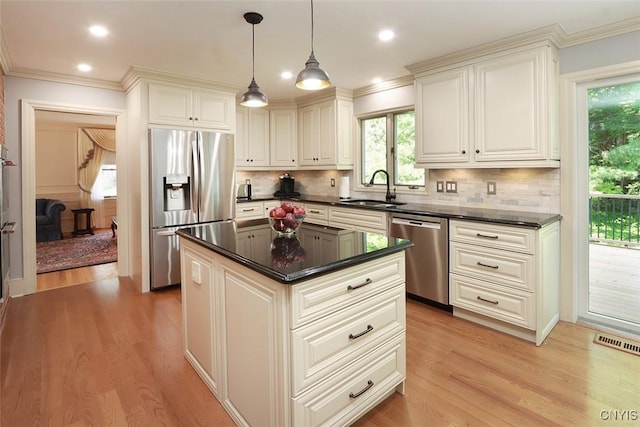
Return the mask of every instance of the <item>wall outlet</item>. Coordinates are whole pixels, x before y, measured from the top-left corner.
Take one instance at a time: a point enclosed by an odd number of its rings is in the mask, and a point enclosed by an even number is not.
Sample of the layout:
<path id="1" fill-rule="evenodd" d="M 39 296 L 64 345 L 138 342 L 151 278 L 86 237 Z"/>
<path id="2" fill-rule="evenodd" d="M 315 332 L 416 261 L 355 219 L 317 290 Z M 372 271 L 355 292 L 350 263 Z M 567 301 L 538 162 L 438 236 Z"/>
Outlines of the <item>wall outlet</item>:
<path id="1" fill-rule="evenodd" d="M 487 194 L 490 195 L 496 195 L 496 182 L 492 181 L 488 181 L 487 184 Z"/>
<path id="2" fill-rule="evenodd" d="M 455 181 L 446 181 L 446 192 L 449 193 L 457 193 L 457 182 Z"/>
<path id="3" fill-rule="evenodd" d="M 444 192 L 444 182 L 442 181 L 437 181 L 436 184 L 436 191 L 439 192 Z"/>
<path id="4" fill-rule="evenodd" d="M 335 180 L 336 179 L 332 178 L 330 180 L 330 185 L 331 187 L 335 187 Z"/>
<path id="5" fill-rule="evenodd" d="M 192 275 L 192 280 L 194 283 L 201 284 L 201 267 L 199 263 L 195 261 L 192 261 L 191 265 Z"/>

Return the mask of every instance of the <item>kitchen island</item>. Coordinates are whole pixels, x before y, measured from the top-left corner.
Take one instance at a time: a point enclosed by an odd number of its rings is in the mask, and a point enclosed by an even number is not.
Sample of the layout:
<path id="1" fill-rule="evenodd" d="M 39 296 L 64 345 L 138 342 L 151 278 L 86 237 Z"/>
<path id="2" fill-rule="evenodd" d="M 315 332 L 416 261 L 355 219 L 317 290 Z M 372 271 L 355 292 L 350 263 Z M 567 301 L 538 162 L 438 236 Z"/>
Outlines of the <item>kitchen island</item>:
<path id="1" fill-rule="evenodd" d="M 303 223 L 293 238 L 278 237 L 265 220 L 239 222 L 225 221 L 180 230 L 184 348 L 186 358 L 238 425 L 285 426 L 349 425 L 394 392 L 404 393 L 405 369 L 405 272 L 404 249 L 411 247 L 411 242 L 377 234 L 326 227 Z"/>

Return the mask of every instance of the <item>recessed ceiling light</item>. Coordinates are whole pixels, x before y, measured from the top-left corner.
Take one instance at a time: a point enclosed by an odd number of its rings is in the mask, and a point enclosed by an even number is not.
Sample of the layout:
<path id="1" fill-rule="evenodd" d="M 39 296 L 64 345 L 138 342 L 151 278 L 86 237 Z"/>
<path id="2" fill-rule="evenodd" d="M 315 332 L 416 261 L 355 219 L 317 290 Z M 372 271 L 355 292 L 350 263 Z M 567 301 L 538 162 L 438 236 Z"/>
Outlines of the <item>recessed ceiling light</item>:
<path id="1" fill-rule="evenodd" d="M 99 25 L 94 25 L 89 28 L 90 33 L 95 36 L 98 37 L 104 37 L 108 34 L 108 30 L 103 26 Z"/>
<path id="2" fill-rule="evenodd" d="M 372 83 L 375 84 L 382 82 L 382 79 L 378 77 L 377 77 L 373 79 L 372 78 Z"/>
<path id="3" fill-rule="evenodd" d="M 82 63 L 77 66 L 77 69 L 82 72 L 88 72 L 92 70 L 92 68 L 89 64 L 83 63 Z"/>
<path id="4" fill-rule="evenodd" d="M 288 71 L 285 71 L 281 73 L 281 78 L 284 79 L 291 79 L 293 76 L 292 72 Z"/>
<path id="5" fill-rule="evenodd" d="M 379 32 L 378 35 L 379 40 L 385 42 L 389 41 L 393 39 L 395 35 L 393 31 L 391 30 L 383 30 Z"/>

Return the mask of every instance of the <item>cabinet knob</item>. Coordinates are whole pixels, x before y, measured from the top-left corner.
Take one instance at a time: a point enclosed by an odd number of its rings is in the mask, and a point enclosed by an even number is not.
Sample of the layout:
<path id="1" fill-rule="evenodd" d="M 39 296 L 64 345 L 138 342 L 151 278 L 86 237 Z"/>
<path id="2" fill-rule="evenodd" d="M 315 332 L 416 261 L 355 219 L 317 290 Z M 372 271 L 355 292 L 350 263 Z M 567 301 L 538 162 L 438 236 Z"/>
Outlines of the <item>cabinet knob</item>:
<path id="1" fill-rule="evenodd" d="M 295 162 L 295 159 L 290 160 L 293 162 Z"/>
<path id="2" fill-rule="evenodd" d="M 466 154 L 466 150 L 462 150 L 462 152 L 461 152 L 463 155 Z"/>
<path id="3" fill-rule="evenodd" d="M 249 162 L 250 160 L 251 159 L 246 159 L 246 162 Z"/>
<path id="4" fill-rule="evenodd" d="M 480 153 L 480 150 L 478 149 L 475 150 L 476 153 Z"/>
<path id="5" fill-rule="evenodd" d="M 193 119 L 196 121 L 200 120 L 196 117 Z"/>
<path id="6" fill-rule="evenodd" d="M 192 119 L 193 121 L 193 117 L 189 117 L 190 122 Z"/>

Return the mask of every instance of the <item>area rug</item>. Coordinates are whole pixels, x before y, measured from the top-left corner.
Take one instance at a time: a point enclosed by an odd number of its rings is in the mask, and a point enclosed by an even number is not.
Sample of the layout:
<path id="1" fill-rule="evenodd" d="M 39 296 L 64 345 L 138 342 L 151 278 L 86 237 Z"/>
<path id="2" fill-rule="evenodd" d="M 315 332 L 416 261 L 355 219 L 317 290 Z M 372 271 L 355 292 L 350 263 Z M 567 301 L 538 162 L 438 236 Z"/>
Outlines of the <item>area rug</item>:
<path id="1" fill-rule="evenodd" d="M 84 235 L 55 241 L 43 242 L 38 242 L 36 245 L 37 254 L 36 259 L 36 266 L 38 274 L 75 268 L 86 266 L 108 263 L 117 261 L 117 239 L 112 237 L 112 230 L 97 230 L 94 235 Z"/>

